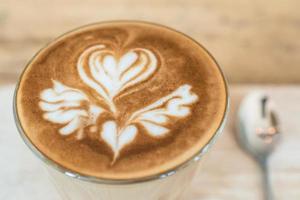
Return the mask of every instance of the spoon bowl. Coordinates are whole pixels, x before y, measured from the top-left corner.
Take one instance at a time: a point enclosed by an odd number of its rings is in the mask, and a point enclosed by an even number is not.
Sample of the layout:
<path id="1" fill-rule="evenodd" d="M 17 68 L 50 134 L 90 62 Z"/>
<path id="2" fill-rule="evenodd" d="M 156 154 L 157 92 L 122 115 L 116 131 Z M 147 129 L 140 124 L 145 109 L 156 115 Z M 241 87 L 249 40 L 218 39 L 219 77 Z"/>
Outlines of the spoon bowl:
<path id="1" fill-rule="evenodd" d="M 268 95 L 264 92 L 260 91 L 251 93 L 244 98 L 238 111 L 237 128 L 237 135 L 238 141 L 242 149 L 243 149 L 257 161 L 261 168 L 263 173 L 263 177 L 265 192 L 265 200 L 272 200 L 273 198 L 272 191 L 270 185 L 269 175 L 268 168 L 268 159 L 270 155 L 274 150 L 278 143 L 280 139 L 280 134 L 278 118 L 276 114 L 275 107 L 273 102 Z"/>

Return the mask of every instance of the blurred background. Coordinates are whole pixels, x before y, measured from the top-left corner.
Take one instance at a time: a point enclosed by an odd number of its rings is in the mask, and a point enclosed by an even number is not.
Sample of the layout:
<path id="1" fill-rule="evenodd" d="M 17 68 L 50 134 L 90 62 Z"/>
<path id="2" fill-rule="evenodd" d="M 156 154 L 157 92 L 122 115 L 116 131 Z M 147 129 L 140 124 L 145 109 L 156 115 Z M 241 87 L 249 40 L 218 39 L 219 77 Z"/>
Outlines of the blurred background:
<path id="1" fill-rule="evenodd" d="M 153 0 L 149 1 L 133 0 L 116 1 L 112 0 L 23 0 L 0 0 L 0 84 L 15 82 L 19 74 L 31 57 L 41 48 L 50 41 L 65 32 L 83 25 L 100 21 L 122 19 L 134 19 L 150 21 L 163 24 L 172 27 L 189 35 L 204 45 L 216 58 L 228 77 L 230 83 L 300 83 L 300 0 L 270 0 L 266 1 L 256 0 L 163 0 Z"/>

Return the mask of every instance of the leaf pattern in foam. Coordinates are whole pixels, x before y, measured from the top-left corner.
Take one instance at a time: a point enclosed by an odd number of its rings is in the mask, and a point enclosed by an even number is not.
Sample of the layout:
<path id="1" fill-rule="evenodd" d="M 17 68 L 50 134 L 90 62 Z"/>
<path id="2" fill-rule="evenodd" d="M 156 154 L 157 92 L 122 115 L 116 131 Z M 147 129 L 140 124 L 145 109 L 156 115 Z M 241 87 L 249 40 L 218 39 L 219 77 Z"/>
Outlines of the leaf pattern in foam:
<path id="1" fill-rule="evenodd" d="M 39 106 L 44 112 L 43 118 L 48 121 L 59 124 L 64 124 L 64 126 L 58 130 L 61 135 L 69 135 L 77 131 L 77 138 L 80 139 L 83 137 L 83 129 L 87 126 L 96 124 L 96 120 L 100 114 L 104 111 L 101 107 L 94 105 L 90 104 L 89 97 L 81 91 L 77 89 L 71 88 L 57 81 L 53 80 L 53 87 L 43 90 L 40 95 L 40 99 Z M 83 103 L 88 104 L 88 109 L 82 108 Z"/>
<path id="2" fill-rule="evenodd" d="M 110 106 L 113 113 L 116 109 L 113 103 L 113 98 L 115 97 L 127 88 L 146 80 L 154 73 L 157 68 L 157 59 L 152 51 L 142 48 L 138 48 L 132 49 L 120 57 L 119 57 L 111 50 L 104 45 L 96 45 L 89 48 L 82 53 L 78 60 L 77 67 L 80 77 L 83 81 L 97 92 L 106 102 Z"/>
<path id="3" fill-rule="evenodd" d="M 154 137 L 164 136 L 166 134 L 170 131 L 166 126 L 170 120 L 170 116 L 177 118 L 182 118 L 187 116 L 190 114 L 191 110 L 190 106 L 198 100 L 198 96 L 191 91 L 191 86 L 186 84 L 181 86 L 177 89 L 168 95 L 149 105 L 144 108 L 133 113 L 129 119 L 129 123 L 139 123 L 147 130 L 148 134 Z"/>

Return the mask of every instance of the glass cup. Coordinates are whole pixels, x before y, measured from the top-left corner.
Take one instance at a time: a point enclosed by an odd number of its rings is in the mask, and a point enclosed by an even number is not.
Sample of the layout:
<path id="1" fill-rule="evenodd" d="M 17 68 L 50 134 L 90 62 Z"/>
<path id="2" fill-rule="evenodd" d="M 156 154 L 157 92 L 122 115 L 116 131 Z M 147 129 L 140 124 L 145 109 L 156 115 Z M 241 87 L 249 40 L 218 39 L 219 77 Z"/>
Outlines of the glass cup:
<path id="1" fill-rule="evenodd" d="M 137 199 L 148 200 L 168 200 L 183 199 L 179 197 L 188 186 L 194 175 L 198 166 L 198 162 L 202 157 L 214 143 L 216 141 L 217 137 L 222 131 L 225 123 L 229 105 L 229 100 L 227 84 L 224 76 L 220 68 L 219 68 L 224 80 L 226 91 L 226 106 L 222 121 L 219 126 L 214 135 L 198 153 L 185 162 L 173 169 L 154 176 L 140 178 L 138 179 L 116 180 L 101 179 L 96 177 L 88 176 L 77 173 L 57 164 L 53 161 L 49 159 L 34 146 L 27 137 L 21 126 L 16 109 L 16 93 L 15 91 L 14 104 L 14 115 L 16 124 L 20 134 L 25 143 L 31 150 L 44 164 L 49 172 L 50 178 L 54 184 L 61 196 L 65 200 L 133 200 Z M 215 59 L 206 51 L 216 63 Z M 19 83 L 16 88 L 18 91 Z M 202 46 L 201 46 L 204 50 L 206 49 Z"/>

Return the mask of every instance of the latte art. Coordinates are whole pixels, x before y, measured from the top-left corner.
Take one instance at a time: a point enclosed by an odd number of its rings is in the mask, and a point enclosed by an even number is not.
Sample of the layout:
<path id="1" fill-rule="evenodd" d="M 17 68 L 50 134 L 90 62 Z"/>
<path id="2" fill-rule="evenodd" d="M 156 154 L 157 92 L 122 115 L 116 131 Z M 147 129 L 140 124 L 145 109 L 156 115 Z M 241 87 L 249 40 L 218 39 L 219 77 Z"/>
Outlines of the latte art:
<path id="1" fill-rule="evenodd" d="M 109 109 L 91 103 L 87 94 L 77 89 L 66 86 L 56 80 L 53 80 L 53 88 L 46 89 L 42 91 L 40 96 L 41 100 L 39 104 L 41 109 L 46 113 L 42 117 L 51 122 L 66 125 L 58 131 L 61 135 L 68 135 L 75 133 L 78 140 L 84 138 L 84 128 L 91 125 L 92 132 L 96 132 L 99 128 L 96 123 L 98 118 L 105 112 L 111 112 L 116 118 L 117 108 L 113 99 L 125 89 L 148 79 L 154 73 L 157 68 L 157 60 L 154 54 L 149 50 L 140 48 L 134 49 L 117 59 L 114 52 L 106 48 L 105 45 L 97 45 L 89 48 L 80 55 L 77 66 L 78 72 L 82 81 L 97 92 L 99 98 L 106 103 Z M 133 113 L 122 127 L 115 121 L 105 121 L 100 132 L 101 137 L 110 147 L 114 153 L 113 162 L 118 158 L 120 152 L 124 146 L 133 142 L 138 132 L 137 124 L 142 125 L 150 136 L 158 138 L 163 136 L 169 132 L 169 128 L 165 127 L 170 120 L 170 117 L 177 118 L 183 118 L 190 114 L 190 106 L 199 99 L 196 94 L 192 93 L 190 85 L 182 85 L 177 90 L 153 103 Z M 84 67 L 85 63 L 87 64 L 88 73 Z M 91 74 L 90 78 L 88 74 Z"/>
<path id="2" fill-rule="evenodd" d="M 57 81 L 53 81 L 53 88 L 42 91 L 40 96 L 41 100 L 39 104 L 40 108 L 46 113 L 43 115 L 44 119 L 45 119 L 54 123 L 65 124 L 65 126 L 58 131 L 62 135 L 69 135 L 76 131 L 77 133 L 77 139 L 83 139 L 83 127 L 90 125 L 95 125 L 97 117 L 105 110 L 98 106 L 91 104 L 88 98 L 84 93 L 79 90 L 68 87 Z M 80 108 L 85 104 L 87 105 L 86 109 Z"/>
<path id="3" fill-rule="evenodd" d="M 142 49 L 138 48 L 130 51 L 124 55 L 120 59 L 116 59 L 116 53 L 106 48 L 105 49 L 105 45 L 97 45 L 90 48 L 83 52 L 78 61 L 77 67 L 80 76 L 83 81 L 97 92 L 106 102 L 109 105 L 112 112 L 116 112 L 116 108 L 112 102 L 114 97 L 122 91 L 128 87 L 134 85 L 147 79 L 152 75 L 157 68 L 157 60 L 153 53 L 146 49 Z M 89 77 L 85 71 L 84 66 L 84 62 L 87 60 L 88 69 L 92 76 L 93 77 Z"/>
<path id="4" fill-rule="evenodd" d="M 16 92 L 15 106 L 18 120 L 25 137 L 31 142 L 38 151 L 57 166 L 70 171 L 103 179 L 118 180 L 129 180 L 155 176 L 177 168 L 198 154 L 212 139 L 222 123 L 227 103 L 227 94 L 223 76 L 213 58 L 199 44 L 182 34 L 168 28 L 151 24 L 135 22 L 113 22 L 91 25 L 66 34 L 49 45 L 35 56 L 28 65 L 23 73 Z"/>

